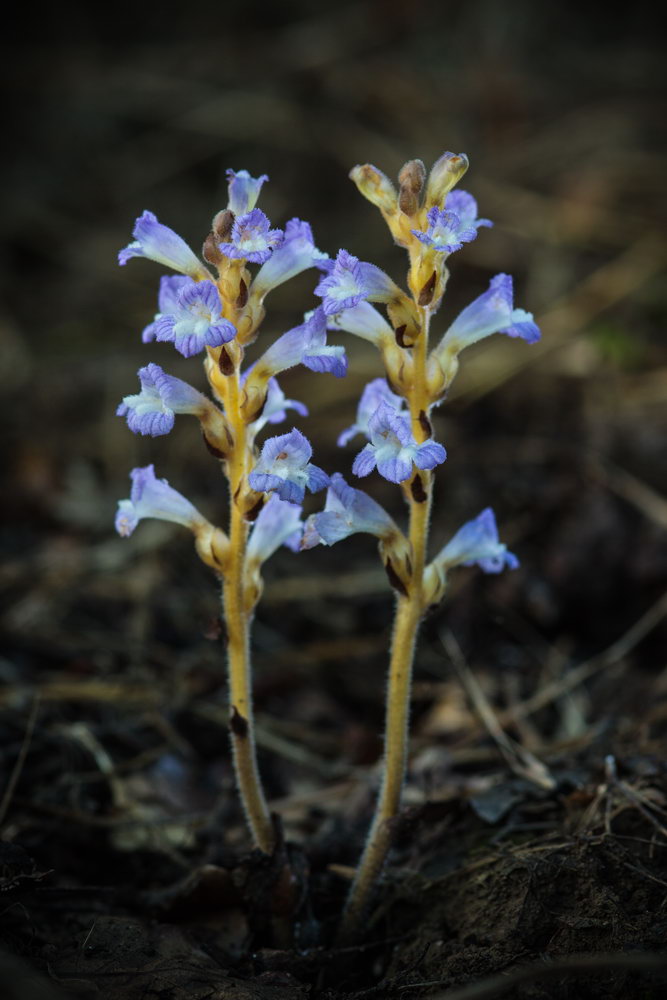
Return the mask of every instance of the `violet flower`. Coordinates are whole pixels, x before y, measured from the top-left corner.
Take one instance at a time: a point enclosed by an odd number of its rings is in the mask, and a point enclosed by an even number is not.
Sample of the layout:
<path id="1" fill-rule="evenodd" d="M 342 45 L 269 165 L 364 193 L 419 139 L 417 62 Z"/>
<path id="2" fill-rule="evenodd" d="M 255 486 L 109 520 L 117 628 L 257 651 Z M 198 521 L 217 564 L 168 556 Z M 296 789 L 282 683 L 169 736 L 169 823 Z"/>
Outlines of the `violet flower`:
<path id="1" fill-rule="evenodd" d="M 270 229 L 270 221 L 260 209 L 254 208 L 248 213 L 236 218 L 232 230 L 230 242 L 219 244 L 219 250 L 225 256 L 232 259 L 242 259 L 252 263 L 262 264 L 269 259 L 275 247 L 282 243 L 283 233 L 280 229 Z"/>
<path id="2" fill-rule="evenodd" d="M 306 317 L 305 322 L 289 331 L 276 340 L 260 358 L 254 367 L 257 374 L 272 376 L 297 365 L 301 364 L 313 371 L 322 373 L 328 372 L 337 377 L 343 377 L 347 371 L 347 360 L 344 348 L 340 346 L 327 346 L 326 341 L 327 326 L 323 308 L 319 307 Z"/>
<path id="3" fill-rule="evenodd" d="M 208 276 L 208 272 L 184 240 L 168 227 L 159 223 L 155 215 L 149 211 L 145 211 L 136 221 L 133 233 L 135 240 L 119 252 L 118 259 L 120 265 L 125 265 L 132 257 L 143 257 L 157 262 L 196 279 Z"/>
<path id="4" fill-rule="evenodd" d="M 391 279 L 379 268 L 372 264 L 363 262 L 342 248 L 334 261 L 327 261 L 322 267 L 328 272 L 315 288 L 315 294 L 323 298 L 322 306 L 326 315 L 335 315 L 343 310 L 353 308 L 363 301 L 368 300 L 386 302 L 402 297 L 401 291 Z"/>
<path id="5" fill-rule="evenodd" d="M 380 347 L 384 344 L 395 340 L 393 329 L 377 309 L 368 302 L 362 301 L 352 308 L 348 308 L 327 317 L 327 328 L 348 332 L 360 337 Z"/>
<path id="6" fill-rule="evenodd" d="M 222 308 L 219 294 L 215 284 L 209 280 L 195 282 L 188 278 L 172 279 L 163 280 L 160 289 L 159 304 L 160 310 L 153 322 L 143 331 L 142 340 L 154 339 L 164 342 L 172 342 L 177 350 L 185 357 L 190 357 L 202 351 L 207 346 L 216 347 L 231 341 L 236 335 L 236 329 L 233 324 L 222 316 Z"/>
<path id="7" fill-rule="evenodd" d="M 310 463 L 312 448 L 306 437 L 294 428 L 289 433 L 267 439 L 263 446 L 259 460 L 249 475 L 248 480 L 251 488 L 258 492 L 274 492 L 283 500 L 293 503 L 303 503 L 306 486 L 312 493 L 324 488 L 329 484 L 329 477 L 318 467 Z"/>
<path id="8" fill-rule="evenodd" d="M 208 523 L 188 500 L 170 486 L 166 480 L 155 478 L 153 464 L 145 467 L 133 469 L 130 474 L 132 481 L 132 485 L 130 498 L 119 502 L 115 523 L 116 531 L 123 537 L 130 536 L 141 519 L 154 518 L 178 523 L 196 532 Z"/>
<path id="9" fill-rule="evenodd" d="M 262 185 L 269 179 L 267 174 L 262 175 L 258 178 L 253 178 L 246 169 L 236 172 L 231 168 L 226 171 L 228 183 L 228 209 L 233 212 L 235 216 L 242 216 L 250 212 L 256 205 Z"/>
<path id="10" fill-rule="evenodd" d="M 510 275 L 501 273 L 492 278 L 488 289 L 461 312 L 451 325 L 435 350 L 434 355 L 441 358 L 458 354 L 462 349 L 494 333 L 502 333 L 512 337 L 520 337 L 530 344 L 538 341 L 541 335 L 531 313 L 513 307 L 513 283 Z"/>
<path id="11" fill-rule="evenodd" d="M 443 548 L 433 561 L 436 568 L 442 572 L 459 565 L 467 566 L 478 565 L 484 572 L 492 574 L 500 573 L 504 568 L 515 569 L 520 565 L 516 556 L 507 550 L 506 545 L 500 542 L 494 513 L 491 508 L 486 508 L 474 519 L 464 524 L 448 543 Z"/>
<path id="12" fill-rule="evenodd" d="M 466 227 L 493 227 L 493 222 L 487 218 L 479 219 L 477 200 L 468 192 L 457 188 L 447 194 L 445 202 L 445 209 L 450 212 L 454 213 L 459 219 L 461 224 Z"/>
<path id="13" fill-rule="evenodd" d="M 307 549 L 319 544 L 331 545 L 355 533 L 370 533 L 382 539 L 387 539 L 398 534 L 398 528 L 393 520 L 382 507 L 365 492 L 349 486 L 340 473 L 334 473 L 331 478 L 327 494 L 324 511 L 310 516 L 306 522 L 301 547 Z"/>
<path id="14" fill-rule="evenodd" d="M 252 294 L 261 300 L 271 290 L 312 266 L 320 266 L 328 259 L 328 255 L 319 250 L 315 245 L 311 227 L 307 222 L 294 218 L 288 222 L 285 228 L 284 239 L 262 266 L 252 282 Z"/>
<path id="15" fill-rule="evenodd" d="M 410 420 L 384 401 L 369 420 L 368 427 L 370 442 L 356 457 L 353 464 L 353 473 L 360 477 L 368 476 L 377 466 L 378 472 L 389 481 L 396 483 L 403 482 L 411 477 L 413 464 L 422 469 L 432 469 L 446 460 L 446 452 L 443 446 L 430 439 L 421 444 L 417 443 L 412 434 Z"/>
<path id="16" fill-rule="evenodd" d="M 427 212 L 427 219 L 428 225 L 426 231 L 412 229 L 412 234 L 425 245 L 439 252 L 450 253 L 460 249 L 464 243 L 470 242 L 477 237 L 477 230 L 475 226 L 467 223 L 452 211 L 439 209 L 436 205 Z"/>
<path id="17" fill-rule="evenodd" d="M 355 423 L 346 429 L 338 436 L 337 443 L 339 447 L 345 446 L 351 439 L 359 433 L 369 436 L 368 422 L 383 401 L 401 413 L 405 406 L 405 400 L 391 391 L 385 378 L 376 378 L 367 384 L 363 391 L 358 405 Z"/>
<path id="18" fill-rule="evenodd" d="M 187 383 L 164 372 L 160 366 L 151 363 L 138 371 L 141 387 L 140 394 L 125 396 L 116 411 L 117 415 L 126 417 L 129 429 L 143 435 L 158 436 L 168 434 L 173 427 L 176 413 L 200 415 L 212 405 L 206 397 Z"/>
<path id="19" fill-rule="evenodd" d="M 260 564 L 267 560 L 281 545 L 285 545 L 293 551 L 299 551 L 304 527 L 301 518 L 302 509 L 300 504 L 286 501 L 274 493 L 268 499 L 254 523 L 247 546 L 247 557 L 249 562 Z"/>

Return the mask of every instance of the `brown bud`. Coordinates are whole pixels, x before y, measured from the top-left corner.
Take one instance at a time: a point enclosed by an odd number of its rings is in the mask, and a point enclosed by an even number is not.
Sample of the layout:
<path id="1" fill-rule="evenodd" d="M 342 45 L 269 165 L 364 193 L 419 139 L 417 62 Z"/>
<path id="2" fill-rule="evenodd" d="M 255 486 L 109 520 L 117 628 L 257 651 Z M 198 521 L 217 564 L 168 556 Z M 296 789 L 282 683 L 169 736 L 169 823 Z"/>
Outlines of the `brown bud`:
<path id="1" fill-rule="evenodd" d="M 409 216 L 415 215 L 419 208 L 421 195 L 425 181 L 426 173 L 425 166 L 421 160 L 416 159 L 407 162 L 402 168 L 398 176 L 400 186 L 399 195 L 399 207 L 402 212 Z"/>
<path id="2" fill-rule="evenodd" d="M 239 291 L 235 303 L 236 309 L 243 309 L 247 303 L 248 299 L 248 287 L 243 278 L 240 278 Z"/>
<path id="3" fill-rule="evenodd" d="M 405 597 L 408 597 L 408 591 L 404 583 L 394 568 L 390 558 L 385 563 L 385 569 L 390 583 L 392 587 Z"/>
<path id="4" fill-rule="evenodd" d="M 208 263 L 216 267 L 222 262 L 223 256 L 218 248 L 218 241 L 213 231 L 211 231 L 204 241 L 202 248 L 202 255 Z"/>
<path id="5" fill-rule="evenodd" d="M 421 307 L 426 307 L 432 302 L 437 280 L 437 275 L 435 269 L 429 278 L 420 290 L 418 300 L 418 305 Z"/>
<path id="6" fill-rule="evenodd" d="M 218 366 L 221 373 L 226 376 L 234 375 L 235 367 L 233 362 L 225 347 L 223 345 L 220 350 L 220 354 L 218 362 Z"/>
<path id="7" fill-rule="evenodd" d="M 412 496 L 416 503 L 424 503 L 428 498 L 422 482 L 421 476 L 417 473 L 411 482 L 410 487 Z"/>
<path id="8" fill-rule="evenodd" d="M 217 213 L 212 222 L 212 230 L 214 235 L 219 243 L 228 242 L 230 237 L 235 219 L 234 213 L 228 208 Z"/>

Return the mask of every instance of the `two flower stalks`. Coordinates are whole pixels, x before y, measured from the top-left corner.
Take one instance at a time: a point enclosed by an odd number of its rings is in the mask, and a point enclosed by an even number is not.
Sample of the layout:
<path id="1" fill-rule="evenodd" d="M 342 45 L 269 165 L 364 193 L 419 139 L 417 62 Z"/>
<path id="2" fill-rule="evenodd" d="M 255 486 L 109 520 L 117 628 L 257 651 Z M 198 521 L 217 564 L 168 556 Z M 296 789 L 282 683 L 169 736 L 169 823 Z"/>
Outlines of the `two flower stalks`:
<path id="1" fill-rule="evenodd" d="M 461 350 L 497 331 L 533 343 L 541 336 L 531 314 L 514 308 L 511 276 L 502 273 L 492 278 L 488 289 L 458 315 L 433 349 L 429 345 L 430 322 L 441 305 L 449 274 L 446 260 L 492 222 L 478 218 L 475 198 L 453 188 L 468 167 L 467 157 L 445 152 L 427 176 L 421 160 L 409 161 L 400 172 L 398 190 L 375 166 L 358 166 L 350 173 L 362 194 L 381 210 L 395 242 L 409 252 L 408 293 L 378 268 L 341 249 L 333 261 L 316 248 L 309 225 L 295 218 L 278 231 L 255 205 L 265 178 L 229 170 L 229 204 L 216 216 L 203 248 L 204 266 L 181 239 L 146 211 L 136 223 L 135 241 L 119 253 L 120 264 L 135 256 L 148 257 L 181 273 L 161 280 L 158 315 L 143 332 L 143 341 L 169 341 L 186 357 L 205 351 L 204 367 L 215 402 L 152 363 L 140 370 L 141 393 L 126 397 L 117 409 L 134 432 L 156 436 L 170 432 L 177 412 L 197 416 L 207 447 L 221 463 L 231 491 L 228 534 L 208 522 L 186 499 L 153 474 L 153 466 L 133 470 L 131 498 L 120 503 L 115 525 L 121 535 L 129 535 L 142 517 L 158 517 L 185 525 L 193 531 L 198 554 L 221 577 L 227 630 L 231 737 L 238 787 L 256 847 L 270 853 L 274 842 L 272 821 L 258 775 L 254 737 L 249 655 L 249 627 L 262 588 L 261 565 L 283 543 L 296 551 L 334 543 L 358 532 L 374 534 L 396 601 L 387 700 L 383 776 L 375 815 L 347 904 L 341 934 L 346 939 L 356 931 L 391 844 L 393 820 L 399 810 L 406 768 L 412 668 L 418 630 L 425 612 L 444 597 L 449 569 L 475 564 L 489 574 L 519 565 L 499 540 L 494 514 L 490 507 L 460 529 L 430 563 L 426 560 L 435 468 L 446 460 L 446 449 L 434 440 L 430 414 L 443 400 L 458 370 Z M 342 378 L 348 369 L 344 349 L 326 343 L 329 330 L 349 332 L 375 344 L 381 354 L 386 375 L 370 382 L 362 392 L 355 423 L 338 436 L 341 447 L 359 433 L 368 439 L 351 466 L 357 478 L 375 471 L 401 488 L 410 513 L 407 535 L 375 500 L 336 473 L 330 476 L 310 462 L 312 446 L 298 429 L 267 439 L 259 451 L 255 439 L 264 426 L 285 420 L 287 408 L 306 416 L 304 404 L 286 399 L 274 376 L 297 364 Z M 268 291 L 311 266 L 324 273 L 313 291 L 322 301 L 298 326 L 279 337 L 249 370 L 242 370 L 244 350 L 258 335 Z M 328 487 L 324 509 L 303 521 L 301 508 L 306 488 L 314 492 Z M 260 265 L 253 278 L 247 265 Z"/>

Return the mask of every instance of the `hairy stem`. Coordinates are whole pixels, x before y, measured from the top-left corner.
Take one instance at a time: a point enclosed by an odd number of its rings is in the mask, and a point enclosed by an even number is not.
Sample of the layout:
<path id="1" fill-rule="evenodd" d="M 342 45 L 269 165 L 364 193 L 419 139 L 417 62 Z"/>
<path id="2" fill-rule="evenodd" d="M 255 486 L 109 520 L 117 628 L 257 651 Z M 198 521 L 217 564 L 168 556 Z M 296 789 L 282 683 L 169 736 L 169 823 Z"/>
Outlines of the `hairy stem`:
<path id="1" fill-rule="evenodd" d="M 379 875 L 392 842 L 394 819 L 399 811 L 406 769 L 409 737 L 409 717 L 413 662 L 418 630 L 423 614 L 422 578 L 425 564 L 432 494 L 432 473 L 423 471 L 417 474 L 421 476 L 423 492 L 410 496 L 410 519 L 409 536 L 412 552 L 412 572 L 406 595 L 397 598 L 388 680 L 382 784 L 368 838 L 351 888 L 341 926 L 340 937 L 344 941 L 354 935 L 363 916 L 370 893 Z M 429 436 L 424 424 L 428 409 L 426 394 L 426 363 L 428 344 L 429 310 L 422 310 L 422 331 L 413 351 L 414 377 L 409 396 L 409 402 L 415 438 L 420 442 Z"/>
<path id="2" fill-rule="evenodd" d="M 245 610 L 244 591 L 244 577 L 247 535 L 247 524 L 234 498 L 246 475 L 246 428 L 239 415 L 239 381 L 236 373 L 229 377 L 227 404 L 227 410 L 234 436 L 234 449 L 229 464 L 230 502 L 230 559 L 223 578 L 223 604 L 228 637 L 228 656 L 231 741 L 236 778 L 246 818 L 256 845 L 266 853 L 272 852 L 274 839 L 270 813 L 262 788 L 257 764 L 251 684 L 251 673 L 249 651 L 249 631 L 251 615 Z"/>

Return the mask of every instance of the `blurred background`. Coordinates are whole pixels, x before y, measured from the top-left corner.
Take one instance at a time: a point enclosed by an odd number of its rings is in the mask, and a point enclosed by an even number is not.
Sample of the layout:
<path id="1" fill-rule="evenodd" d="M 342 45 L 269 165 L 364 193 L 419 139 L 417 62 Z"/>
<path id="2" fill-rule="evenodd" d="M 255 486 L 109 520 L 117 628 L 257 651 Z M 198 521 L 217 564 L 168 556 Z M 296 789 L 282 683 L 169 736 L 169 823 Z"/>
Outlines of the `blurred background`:
<path id="1" fill-rule="evenodd" d="M 224 744 L 217 592 L 210 573 L 193 556 L 190 536 L 169 525 L 148 521 L 127 541 L 112 533 L 116 500 L 128 495 L 128 469 L 150 462 L 211 519 L 225 523 L 226 499 L 219 474 L 191 422 L 182 418 L 169 438 L 136 439 L 114 412 L 123 395 L 137 391 L 136 368 L 151 361 L 204 388 L 199 362 L 182 360 L 168 345 L 141 345 L 140 331 L 154 314 L 160 267 L 140 260 L 118 269 L 116 251 L 129 242 L 135 218 L 148 208 L 198 250 L 214 213 L 226 204 L 225 168 L 270 174 L 260 202 L 275 226 L 297 215 L 312 222 L 318 246 L 333 255 L 341 246 L 404 280 L 405 264 L 376 211 L 347 179 L 352 165 L 371 161 L 393 177 L 407 158 L 421 157 L 428 166 L 445 150 L 466 151 L 472 165 L 463 183 L 496 226 L 452 258 L 448 298 L 434 324 L 436 333 L 501 270 L 514 274 L 517 304 L 534 312 L 544 339 L 534 347 L 498 336 L 469 351 L 449 402 L 436 416 L 436 433 L 450 455 L 439 474 L 432 551 L 488 504 L 523 568 L 494 579 L 463 569 L 453 583 L 451 601 L 428 619 L 419 651 L 415 733 L 425 741 L 457 739 L 471 720 L 449 680 L 439 633 L 449 628 L 499 704 L 507 705 L 567 676 L 573 666 L 607 649 L 640 623 L 605 674 L 605 688 L 580 690 L 524 737 L 529 741 L 583 736 L 599 714 L 643 711 L 649 697 L 662 722 L 666 689 L 662 595 L 667 581 L 667 352 L 665 344 L 664 57 L 646 3 L 625 4 L 612 16 L 554 3 L 440 3 L 363 0 L 336 4 L 129 5 L 103 18 L 93 6 L 74 14 L 54 5 L 4 40 L 0 69 L 7 87 L 3 197 L 2 445 L 2 661 L 10 747 L 23 737 L 26 707 L 35 691 L 67 722 L 92 712 L 99 737 L 127 759 L 148 740 L 186 742 L 213 760 Z M 377 758 L 391 598 L 370 537 L 359 536 L 330 550 L 278 554 L 267 568 L 267 588 L 255 631 L 258 701 L 274 796 L 286 795 L 299 761 L 304 785 L 318 784 L 339 756 L 361 765 Z M 360 341 L 342 334 L 351 362 L 345 381 L 296 369 L 281 380 L 285 392 L 308 403 L 312 415 L 297 424 L 314 443 L 317 464 L 349 473 L 355 449 L 336 450 L 337 433 L 352 422 L 362 385 L 380 373 L 378 358 Z M 314 304 L 315 273 L 306 273 L 271 295 L 260 347 L 290 327 Z M 400 493 L 374 476 L 366 487 L 400 519 Z M 134 719 L 134 737 L 118 734 L 120 717 Z"/>

